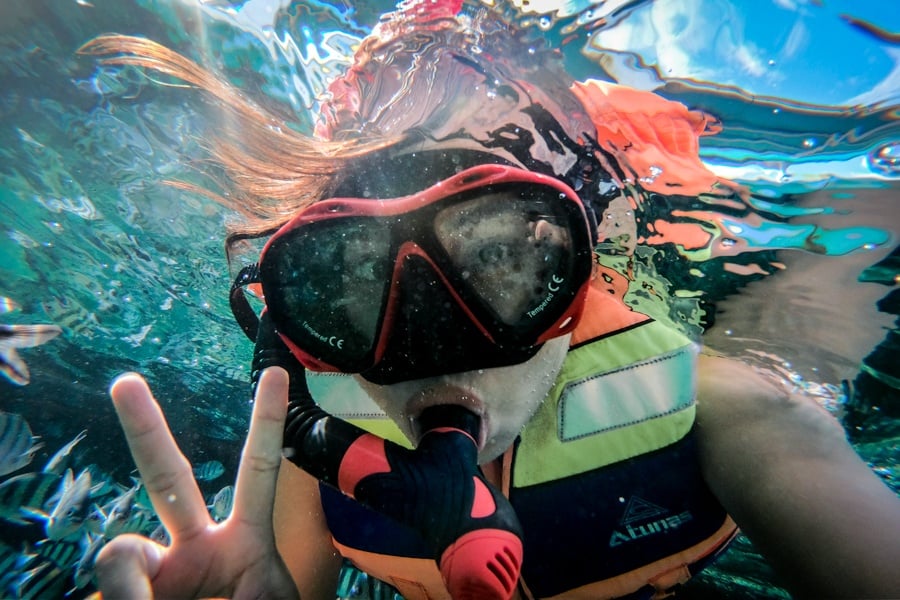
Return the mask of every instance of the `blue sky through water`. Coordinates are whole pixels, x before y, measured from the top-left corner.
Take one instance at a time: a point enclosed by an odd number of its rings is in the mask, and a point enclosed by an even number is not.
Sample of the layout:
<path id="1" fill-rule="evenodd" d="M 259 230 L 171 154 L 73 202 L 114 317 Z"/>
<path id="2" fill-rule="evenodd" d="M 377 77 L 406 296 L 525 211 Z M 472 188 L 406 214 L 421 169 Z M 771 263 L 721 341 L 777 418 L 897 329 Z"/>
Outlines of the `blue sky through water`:
<path id="1" fill-rule="evenodd" d="M 834 106 L 847 105 L 897 104 L 900 99 L 900 44 L 880 39 L 847 21 L 844 16 L 864 21 L 895 35 L 900 34 L 900 3 L 895 0 L 833 1 L 819 0 L 656 0 L 641 6 L 615 26 L 598 33 L 594 43 L 610 49 L 640 54 L 645 65 L 655 67 L 660 77 L 695 80 L 736 86 L 755 95 L 780 97 L 792 101 Z M 617 75 L 622 82 L 644 87 L 653 86 L 645 75 L 620 66 Z"/>

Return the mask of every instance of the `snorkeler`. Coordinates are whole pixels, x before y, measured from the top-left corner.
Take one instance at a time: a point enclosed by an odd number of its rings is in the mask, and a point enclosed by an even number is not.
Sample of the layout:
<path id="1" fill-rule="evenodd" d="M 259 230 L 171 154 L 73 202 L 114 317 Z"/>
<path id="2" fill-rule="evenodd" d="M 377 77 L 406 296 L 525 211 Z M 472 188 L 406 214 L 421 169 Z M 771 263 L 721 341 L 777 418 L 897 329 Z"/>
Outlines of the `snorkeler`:
<path id="1" fill-rule="evenodd" d="M 676 589 L 726 548 L 740 526 L 799 596 L 888 598 L 900 595 L 900 502 L 852 451 L 838 422 L 808 398 L 793 393 L 750 367 L 699 349 L 687 338 L 622 303 L 592 260 L 598 224 L 608 206 L 636 190 L 728 196 L 742 191 L 705 170 L 695 152 L 705 120 L 674 103 L 600 82 L 571 83 L 552 55 L 485 12 L 458 15 L 454 3 L 434 3 L 428 11 L 413 4 L 380 25 L 359 49 L 353 68 L 333 84 L 314 140 L 281 128 L 226 87 L 163 49 L 128 38 L 102 38 L 86 51 L 126 51 L 112 60 L 160 68 L 200 85 L 245 118 L 241 138 L 222 148 L 219 158 L 243 188 L 233 197 L 257 220 L 231 236 L 235 246 L 250 237 L 269 237 L 256 265 L 241 272 L 231 296 L 242 329 L 254 340 L 255 405 L 229 519 L 216 525 L 146 383 L 137 375 L 122 376 L 112 387 L 113 400 L 147 490 L 173 541 L 167 548 L 138 536 L 121 536 L 105 546 L 96 563 L 100 587 L 105 597 L 333 598 L 342 557 L 409 598 L 652 598 Z M 246 285 L 260 286 L 266 309 L 257 318 L 242 293 Z M 645 178 L 647 166 L 674 166 Z"/>

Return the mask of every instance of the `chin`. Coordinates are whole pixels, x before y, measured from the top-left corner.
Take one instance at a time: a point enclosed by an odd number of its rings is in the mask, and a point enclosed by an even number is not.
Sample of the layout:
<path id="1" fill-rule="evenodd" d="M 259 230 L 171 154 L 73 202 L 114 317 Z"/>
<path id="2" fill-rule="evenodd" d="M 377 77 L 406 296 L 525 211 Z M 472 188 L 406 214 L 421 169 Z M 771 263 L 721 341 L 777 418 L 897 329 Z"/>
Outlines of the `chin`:
<path id="1" fill-rule="evenodd" d="M 568 349 L 569 339 L 567 335 L 546 342 L 538 353 L 530 359 L 517 365 L 476 370 L 407 381 L 385 385 L 377 385 L 357 376 L 358 383 L 389 417 L 394 420 L 411 441 L 417 442 L 421 434 L 417 419 L 424 409 L 436 405 L 452 404 L 462 406 L 477 415 L 481 421 L 478 443 L 480 464 L 494 460 L 507 450 L 546 397 L 560 370 Z"/>

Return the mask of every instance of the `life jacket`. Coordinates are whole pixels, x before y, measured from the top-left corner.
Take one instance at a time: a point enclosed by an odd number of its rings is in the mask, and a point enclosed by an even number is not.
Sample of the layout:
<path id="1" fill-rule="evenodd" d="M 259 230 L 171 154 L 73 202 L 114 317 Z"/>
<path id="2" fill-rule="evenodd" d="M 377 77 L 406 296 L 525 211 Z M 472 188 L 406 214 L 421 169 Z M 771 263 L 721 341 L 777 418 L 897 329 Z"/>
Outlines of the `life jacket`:
<path id="1" fill-rule="evenodd" d="M 502 488 L 514 507 L 524 530 L 524 560 L 519 591 L 525 598 L 659 598 L 707 565 L 736 536 L 737 528 L 702 480 L 693 432 L 697 346 L 686 337 L 659 322 L 627 308 L 618 298 L 592 287 L 583 319 L 573 335 L 565 362 L 550 393 L 503 460 Z M 418 534 L 325 486 L 321 486 L 323 505 L 336 548 L 358 568 L 396 588 L 407 600 L 450 599 L 430 551 Z M 310 377 L 310 390 L 326 410 L 386 438 L 410 446 L 398 429 L 370 400 L 367 405 L 359 393 L 340 386 L 355 386 L 352 379 L 332 376 Z"/>

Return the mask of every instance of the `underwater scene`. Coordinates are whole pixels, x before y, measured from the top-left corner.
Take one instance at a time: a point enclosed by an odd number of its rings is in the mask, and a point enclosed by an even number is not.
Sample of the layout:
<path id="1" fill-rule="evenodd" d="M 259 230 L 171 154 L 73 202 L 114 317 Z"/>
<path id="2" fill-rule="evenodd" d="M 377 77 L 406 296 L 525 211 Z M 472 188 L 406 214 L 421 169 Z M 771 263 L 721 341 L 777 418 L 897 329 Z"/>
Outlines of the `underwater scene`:
<path id="1" fill-rule="evenodd" d="M 148 380 L 197 479 L 213 518 L 221 522 L 232 510 L 235 476 L 252 409 L 250 375 L 253 347 L 231 314 L 229 292 L 240 264 L 227 262 L 224 249 L 226 226 L 240 217 L 203 190 L 216 189 L 222 172 L 208 160 L 211 138 L 230 123 L 219 102 L 179 78 L 138 66 L 113 62 L 84 44 L 111 32 L 151 39 L 216 73 L 298 132 L 313 133 L 330 82 L 347 70 L 362 41 L 396 3 L 370 0 L 5 0 L 0 8 L 0 463 L 0 598 L 84 598 L 97 591 L 92 562 L 105 543 L 122 533 L 139 533 L 164 543 L 168 540 L 132 460 L 107 390 L 123 372 L 139 372 Z M 596 260 L 611 290 L 631 306 L 725 355 L 746 361 L 810 396 L 839 420 L 859 455 L 895 493 L 900 494 L 900 91 L 900 9 L 888 0 L 465 0 L 461 11 L 490 11 L 538 45 L 554 49 L 573 78 L 614 82 L 682 104 L 701 117 L 700 164 L 647 154 L 630 201 L 612 201 L 601 215 Z M 681 589 L 678 598 L 790 598 L 749 539 L 740 535 L 725 554 Z M 393 590 L 348 568 L 335 585 L 340 598 L 393 598 Z M 632 130 L 605 132 L 652 147 L 654 137 L 636 124 Z M 700 193 L 709 180 L 739 192 L 718 198 Z M 663 193 L 675 178 L 683 186 L 679 196 Z"/>

